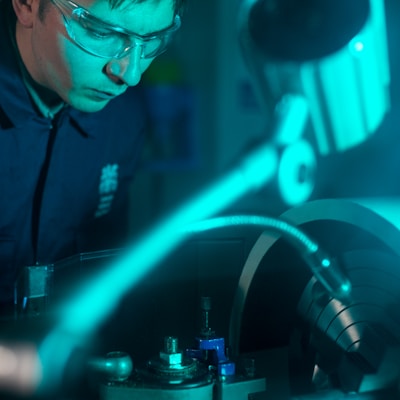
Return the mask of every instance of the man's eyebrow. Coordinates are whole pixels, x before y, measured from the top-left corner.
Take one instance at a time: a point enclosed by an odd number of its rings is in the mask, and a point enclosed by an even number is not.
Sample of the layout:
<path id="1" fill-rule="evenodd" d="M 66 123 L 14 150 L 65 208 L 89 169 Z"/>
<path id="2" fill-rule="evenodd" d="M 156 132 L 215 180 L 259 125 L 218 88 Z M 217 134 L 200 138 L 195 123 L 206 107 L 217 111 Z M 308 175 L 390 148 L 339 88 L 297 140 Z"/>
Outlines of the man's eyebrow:
<path id="1" fill-rule="evenodd" d="M 166 33 L 176 25 L 180 26 L 180 19 L 179 15 L 174 15 L 172 21 L 169 25 L 164 28 L 144 34 L 141 34 L 125 28 L 105 20 L 101 19 L 90 12 L 89 10 L 82 7 L 86 12 L 87 14 L 86 18 L 88 18 L 95 22 L 102 24 L 109 27 L 111 29 L 117 29 L 124 33 L 133 35 L 138 36 L 144 38 L 148 38 Z"/>
<path id="2" fill-rule="evenodd" d="M 178 17 L 180 16 L 175 15 L 171 23 L 167 26 L 166 27 L 156 31 L 150 32 L 152 33 L 138 35 L 144 37 L 149 37 L 159 35 L 167 32 L 172 28 L 175 26 Z"/>

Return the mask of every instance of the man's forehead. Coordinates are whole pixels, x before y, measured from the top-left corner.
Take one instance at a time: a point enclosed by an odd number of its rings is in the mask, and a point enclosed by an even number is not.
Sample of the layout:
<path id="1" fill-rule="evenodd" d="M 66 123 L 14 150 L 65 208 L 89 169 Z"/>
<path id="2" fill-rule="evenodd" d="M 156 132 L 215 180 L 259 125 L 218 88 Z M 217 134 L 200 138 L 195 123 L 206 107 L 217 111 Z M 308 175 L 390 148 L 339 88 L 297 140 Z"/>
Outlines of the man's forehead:
<path id="1" fill-rule="evenodd" d="M 76 3 L 84 7 L 100 20 L 136 33 L 142 35 L 162 30 L 167 28 L 172 24 L 174 16 L 174 0 L 145 0 L 140 2 L 133 0 L 120 0 L 114 5 L 112 0 L 80 0 Z"/>

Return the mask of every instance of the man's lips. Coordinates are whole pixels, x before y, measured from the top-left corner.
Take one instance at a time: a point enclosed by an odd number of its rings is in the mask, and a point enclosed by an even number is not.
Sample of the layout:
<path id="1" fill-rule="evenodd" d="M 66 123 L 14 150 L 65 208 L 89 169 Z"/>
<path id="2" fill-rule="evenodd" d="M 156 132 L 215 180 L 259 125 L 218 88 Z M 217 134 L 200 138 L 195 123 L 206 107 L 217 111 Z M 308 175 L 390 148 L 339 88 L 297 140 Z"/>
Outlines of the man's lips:
<path id="1" fill-rule="evenodd" d="M 92 91 L 95 97 L 100 98 L 98 99 L 108 100 L 112 99 L 124 93 L 124 91 L 119 92 L 107 91 L 100 90 L 96 89 L 92 89 Z"/>

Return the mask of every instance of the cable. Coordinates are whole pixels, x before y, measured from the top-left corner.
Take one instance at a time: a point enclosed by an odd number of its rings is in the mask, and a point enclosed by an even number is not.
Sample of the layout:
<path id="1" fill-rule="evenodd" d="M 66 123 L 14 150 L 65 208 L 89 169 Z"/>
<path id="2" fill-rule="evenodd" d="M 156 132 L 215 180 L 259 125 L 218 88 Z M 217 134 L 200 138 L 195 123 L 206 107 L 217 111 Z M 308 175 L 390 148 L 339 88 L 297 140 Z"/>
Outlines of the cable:
<path id="1" fill-rule="evenodd" d="M 248 225 L 253 225 L 260 226 L 279 233 L 298 250 L 315 277 L 323 286 L 331 296 L 346 303 L 350 302 L 351 283 L 341 269 L 336 260 L 331 257 L 313 240 L 301 230 L 285 221 L 276 218 L 253 215 L 237 215 L 235 216 L 226 216 L 214 218 L 195 223 L 186 228 L 188 233 L 196 233 L 229 226 Z"/>

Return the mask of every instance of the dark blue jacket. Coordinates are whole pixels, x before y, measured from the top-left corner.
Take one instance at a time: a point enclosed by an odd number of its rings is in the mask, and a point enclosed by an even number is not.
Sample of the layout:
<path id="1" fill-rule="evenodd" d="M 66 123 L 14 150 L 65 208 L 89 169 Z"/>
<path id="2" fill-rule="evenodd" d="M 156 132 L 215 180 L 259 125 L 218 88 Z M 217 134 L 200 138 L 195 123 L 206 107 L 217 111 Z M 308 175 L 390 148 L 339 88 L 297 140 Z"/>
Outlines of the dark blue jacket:
<path id="1" fill-rule="evenodd" d="M 121 244 L 121 236 L 127 227 L 128 185 L 135 171 L 143 138 L 145 120 L 142 100 L 139 88 L 132 88 L 123 95 L 111 101 L 102 111 L 94 113 L 83 113 L 68 107 L 63 110 L 55 123 L 38 114 L 24 86 L 6 29 L 6 14 L 0 2 L 0 302 L 10 299 L 13 284 L 19 269 L 24 266 L 39 263 L 50 263 L 84 251 L 112 248 Z"/>

